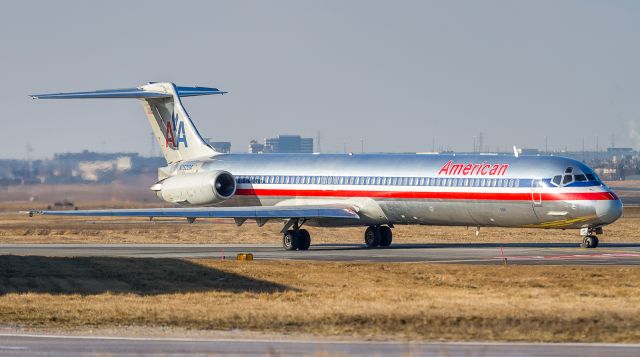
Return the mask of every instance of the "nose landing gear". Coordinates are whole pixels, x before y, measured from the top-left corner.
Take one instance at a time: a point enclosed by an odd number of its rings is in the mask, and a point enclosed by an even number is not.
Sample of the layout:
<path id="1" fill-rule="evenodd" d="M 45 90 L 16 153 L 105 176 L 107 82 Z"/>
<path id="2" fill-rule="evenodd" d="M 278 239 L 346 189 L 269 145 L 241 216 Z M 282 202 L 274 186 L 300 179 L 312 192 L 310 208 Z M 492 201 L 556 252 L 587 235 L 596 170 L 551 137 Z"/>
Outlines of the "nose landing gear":
<path id="1" fill-rule="evenodd" d="M 581 228 L 581 235 L 583 235 L 583 241 L 581 245 L 582 248 L 595 248 L 599 245 L 599 240 L 595 234 L 602 234 L 603 232 L 602 227 L 591 227 L 587 228 Z"/>
<path id="2" fill-rule="evenodd" d="M 599 241 L 596 235 L 590 235 L 583 238 L 583 242 L 581 245 L 582 248 L 596 248 L 598 245 Z"/>

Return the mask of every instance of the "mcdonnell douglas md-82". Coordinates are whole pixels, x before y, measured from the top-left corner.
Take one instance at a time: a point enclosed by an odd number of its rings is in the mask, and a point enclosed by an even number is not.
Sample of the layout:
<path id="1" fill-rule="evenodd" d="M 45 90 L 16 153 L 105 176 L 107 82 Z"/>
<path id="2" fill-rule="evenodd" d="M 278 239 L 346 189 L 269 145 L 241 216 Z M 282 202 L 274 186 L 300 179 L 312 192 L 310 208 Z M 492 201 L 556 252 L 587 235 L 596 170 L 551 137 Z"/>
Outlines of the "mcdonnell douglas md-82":
<path id="1" fill-rule="evenodd" d="M 139 98 L 168 165 L 158 169 L 158 181 L 150 187 L 161 200 L 175 204 L 175 208 L 56 211 L 49 210 L 29 212 L 47 215 L 152 217 L 182 217 L 191 222 L 199 218 L 233 218 L 238 226 L 249 219 L 255 220 L 260 227 L 270 220 L 282 220 L 283 247 L 288 250 L 308 250 L 312 239 L 303 225 L 326 227 L 365 226 L 364 241 L 368 248 L 391 246 L 393 225 L 410 224 L 485 227 L 522 227 L 568 229 L 580 229 L 583 247 L 593 248 L 598 245 L 597 234 L 602 234 L 602 227 L 615 221 L 622 215 L 622 203 L 613 191 L 609 189 L 587 165 L 572 159 L 550 156 L 532 156 L 431 154 L 427 155 L 387 154 L 224 154 L 217 152 L 203 140 L 182 104 L 183 97 L 226 93 L 216 88 L 176 86 L 172 83 L 149 83 L 136 88 L 36 95 L 31 97 L 40 99 Z"/>

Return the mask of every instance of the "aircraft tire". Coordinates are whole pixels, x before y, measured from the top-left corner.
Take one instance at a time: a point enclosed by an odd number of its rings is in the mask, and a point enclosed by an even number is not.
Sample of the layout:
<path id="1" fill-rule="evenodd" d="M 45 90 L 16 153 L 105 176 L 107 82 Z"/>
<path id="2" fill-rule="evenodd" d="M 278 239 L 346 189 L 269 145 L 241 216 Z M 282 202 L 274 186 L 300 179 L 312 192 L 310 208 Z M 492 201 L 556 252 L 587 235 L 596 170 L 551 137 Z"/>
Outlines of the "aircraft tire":
<path id="1" fill-rule="evenodd" d="M 375 226 L 371 226 L 366 229 L 364 237 L 365 239 L 365 244 L 367 248 L 375 248 L 379 246 L 380 244 L 380 228 Z"/>
<path id="2" fill-rule="evenodd" d="M 300 237 L 299 238 L 299 245 L 298 249 L 301 250 L 308 250 L 310 246 L 311 242 L 311 238 L 309 232 L 305 229 L 300 229 L 298 232 Z"/>
<path id="3" fill-rule="evenodd" d="M 595 248 L 598 246 L 599 242 L 597 236 L 596 236 L 590 235 L 592 236 L 588 236 L 584 237 L 582 247 L 585 248 Z"/>
<path id="4" fill-rule="evenodd" d="M 288 230 L 283 236 L 283 248 L 288 251 L 293 251 L 298 249 L 299 248 L 300 238 L 299 240 L 300 235 L 296 231 L 292 230 Z"/>
<path id="5" fill-rule="evenodd" d="M 380 237 L 380 241 L 379 245 L 382 247 L 388 247 L 391 245 L 392 241 L 392 231 L 390 227 L 386 226 L 381 226 L 380 228 L 379 226 Z"/>

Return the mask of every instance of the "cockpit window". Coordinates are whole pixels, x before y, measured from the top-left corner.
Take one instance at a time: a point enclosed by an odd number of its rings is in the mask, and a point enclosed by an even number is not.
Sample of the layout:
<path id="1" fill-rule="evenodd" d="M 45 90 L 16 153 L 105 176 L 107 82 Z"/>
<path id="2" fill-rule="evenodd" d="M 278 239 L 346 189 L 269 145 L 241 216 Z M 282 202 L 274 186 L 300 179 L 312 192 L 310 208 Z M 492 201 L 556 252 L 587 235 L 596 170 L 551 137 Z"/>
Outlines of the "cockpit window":
<path id="1" fill-rule="evenodd" d="M 563 175 L 558 175 L 553 177 L 551 181 L 555 186 L 565 186 L 570 184 L 574 182 L 581 182 L 594 181 L 599 183 L 601 181 L 594 172 L 590 168 L 586 167 L 579 167 L 574 169 L 573 167 L 567 167 Z"/>

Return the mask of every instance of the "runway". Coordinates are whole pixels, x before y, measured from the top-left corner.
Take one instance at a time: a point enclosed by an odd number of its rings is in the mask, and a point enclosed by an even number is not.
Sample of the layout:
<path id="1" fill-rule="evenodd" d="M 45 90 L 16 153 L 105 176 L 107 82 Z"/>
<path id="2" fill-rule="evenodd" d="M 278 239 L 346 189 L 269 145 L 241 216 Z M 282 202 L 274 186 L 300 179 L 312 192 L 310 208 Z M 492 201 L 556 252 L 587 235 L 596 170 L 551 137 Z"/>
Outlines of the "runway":
<path id="1" fill-rule="evenodd" d="M 557 265 L 579 264 L 584 265 L 640 265 L 640 243 L 616 243 L 602 244 L 596 249 L 580 248 L 577 244 L 557 243 L 510 243 L 506 244 L 480 243 L 471 244 L 394 244 L 391 248 L 379 249 L 366 249 L 363 245 L 349 244 L 328 244 L 312 245 L 309 251 L 284 251 L 281 246 L 266 244 L 255 245 L 211 244 L 0 244 L 0 255 L 25 255 L 60 257 L 94 257 L 98 256 L 138 258 L 190 258 L 235 259 L 237 253 L 253 253 L 256 260 L 298 260 L 343 261 L 399 262 L 451 263 L 464 264 L 506 264 Z"/>
<path id="2" fill-rule="evenodd" d="M 140 338 L 51 336 L 43 335 L 18 335 L 2 334 L 0 338 L 0 354 L 4 356 L 26 356 L 37 355 L 41 356 L 108 355 L 241 355 L 364 355 L 368 356 L 373 355 L 385 356 L 390 355 L 449 356 L 453 357 L 494 356 L 573 356 L 588 357 L 605 355 L 611 357 L 636 356 L 640 345 L 598 344 L 547 344 L 525 343 L 415 343 L 399 342 L 345 341 L 261 340 L 245 340 L 223 339 L 217 340 Z"/>

